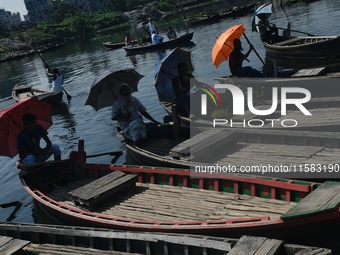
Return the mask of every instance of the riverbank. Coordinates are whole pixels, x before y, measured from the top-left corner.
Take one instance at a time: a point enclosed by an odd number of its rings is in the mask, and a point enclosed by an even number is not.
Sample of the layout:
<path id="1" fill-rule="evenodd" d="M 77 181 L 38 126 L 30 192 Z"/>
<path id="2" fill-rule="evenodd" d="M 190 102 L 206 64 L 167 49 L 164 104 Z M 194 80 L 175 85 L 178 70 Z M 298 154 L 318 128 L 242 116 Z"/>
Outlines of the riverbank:
<path id="1" fill-rule="evenodd" d="M 17 39 L 1 39 L 0 42 L 0 62 L 11 61 L 9 60 L 19 59 L 27 56 L 36 54 L 36 52 L 32 46 L 32 45 L 27 42 L 22 42 L 21 40 Z M 36 48 L 38 52 L 42 52 L 59 47 L 63 46 L 67 43 L 65 40 L 64 42 L 52 43 L 50 43 L 37 47 Z"/>

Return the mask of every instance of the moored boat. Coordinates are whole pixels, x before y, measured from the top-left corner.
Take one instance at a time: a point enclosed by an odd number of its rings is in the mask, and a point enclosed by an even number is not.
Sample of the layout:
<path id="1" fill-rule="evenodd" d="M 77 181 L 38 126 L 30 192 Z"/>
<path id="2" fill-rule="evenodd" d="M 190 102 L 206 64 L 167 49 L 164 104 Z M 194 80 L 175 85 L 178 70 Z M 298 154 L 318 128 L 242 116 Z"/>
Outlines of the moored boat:
<path id="1" fill-rule="evenodd" d="M 13 88 L 12 91 L 12 96 L 14 100 L 18 102 L 26 98 L 34 98 L 40 101 L 41 101 L 54 105 L 60 104 L 62 100 L 63 96 L 63 92 L 53 93 L 55 92 L 34 88 L 31 87 L 33 86 L 28 86 L 16 84 Z"/>
<path id="2" fill-rule="evenodd" d="M 305 58 L 326 57 L 335 57 L 340 56 L 340 51 L 339 47 L 340 41 L 340 36 L 301 36 L 293 37 L 289 39 L 274 43 L 262 42 L 266 50 L 269 54 L 274 55 L 286 57 L 292 57 L 296 58 L 301 57 Z"/>
<path id="3" fill-rule="evenodd" d="M 232 18 L 236 19 L 235 18 L 244 16 L 252 12 L 254 12 L 255 3 L 244 6 L 240 6 L 233 8 L 230 10 L 226 12 L 222 13 L 219 14 L 220 20 L 223 19 Z"/>
<path id="4" fill-rule="evenodd" d="M 189 19 L 184 20 L 184 22 L 191 26 L 206 25 L 215 23 L 219 22 L 220 18 L 220 16 L 219 14 L 216 14 L 212 15 L 207 15 L 200 17 L 196 17 Z"/>
<path id="5" fill-rule="evenodd" d="M 190 255 L 203 254 L 209 255 L 236 254 L 240 254 L 240 249 L 245 250 L 251 250 L 255 251 L 261 249 L 263 255 L 269 254 L 268 249 L 283 255 L 292 255 L 300 253 L 308 254 L 317 253 L 325 255 L 331 254 L 331 250 L 324 248 L 306 246 L 286 243 L 282 241 L 263 237 L 244 236 L 239 239 L 181 234 L 172 234 L 141 232 L 126 232 L 102 228 L 92 228 L 38 224 L 29 224 L 4 222 L 0 224 L 0 232 L 2 241 L 0 248 L 3 251 L 10 246 L 12 251 L 21 252 L 20 254 L 29 254 L 33 252 L 47 253 L 51 255 L 86 254 L 90 255 L 109 254 L 115 255 L 120 254 L 143 254 L 148 255 L 165 254 L 173 255 L 178 254 L 186 254 Z M 248 245 L 250 240 L 253 245 Z"/>
<path id="6" fill-rule="evenodd" d="M 300 131 L 299 129 L 269 128 L 262 129 L 258 128 L 243 127 L 239 124 L 232 128 L 224 122 L 220 125 L 194 129 L 193 126 L 198 123 L 192 123 L 191 130 L 184 128 L 181 128 L 175 137 L 172 125 L 151 128 L 148 132 L 145 141 L 138 146 L 133 146 L 131 142 L 119 131 L 119 128 L 115 128 L 116 136 L 126 148 L 129 155 L 129 164 L 136 164 L 169 167 L 189 168 L 193 166 L 200 166 L 209 163 L 211 165 L 232 166 L 236 169 L 240 169 L 245 165 L 250 166 L 271 165 L 275 166 L 290 163 L 295 163 L 303 168 L 311 163 L 318 163 L 330 167 L 336 163 L 332 153 L 339 153 L 340 133 L 336 132 Z M 300 172 L 289 173 L 289 177 L 304 179 L 304 174 Z M 291 152 L 289 155 L 282 153 L 282 150 Z M 278 121 L 274 126 L 280 126 L 281 122 Z M 318 176 L 314 175 L 315 179 L 320 179 L 320 175 Z M 261 157 L 252 155 L 252 153 L 261 155 Z M 236 120 L 237 124 L 242 122 L 240 120 Z M 331 151 L 333 152 L 329 155 L 326 154 Z M 281 177 L 286 176 L 288 175 L 282 174 Z"/>
<path id="7" fill-rule="evenodd" d="M 116 49 L 121 48 L 125 46 L 125 42 L 104 42 L 103 45 L 108 48 L 112 49 Z"/>
<path id="8" fill-rule="evenodd" d="M 128 54 L 148 51 L 152 51 L 160 49 L 173 48 L 177 47 L 178 45 L 193 44 L 191 41 L 193 37 L 194 32 L 192 32 L 178 37 L 174 39 L 166 41 L 161 42 L 163 43 L 155 44 L 148 44 L 141 46 L 135 46 L 137 47 L 132 46 L 127 47 L 123 47 L 124 49 Z"/>
<path id="9" fill-rule="evenodd" d="M 44 211 L 65 224 L 102 227 L 127 230 L 193 233 L 237 237 L 244 235 L 257 235 L 297 242 L 308 243 L 319 246 L 327 246 L 328 242 L 335 239 L 340 223 L 339 199 L 340 185 L 336 182 L 318 183 L 267 177 L 233 174 L 210 174 L 182 169 L 176 169 L 135 166 L 121 166 L 105 164 L 87 164 L 83 141 L 79 141 L 79 151 L 71 153 L 69 164 L 46 169 L 36 169 L 36 175 L 41 179 L 31 178 L 32 171 L 19 176 L 24 188 Z M 313 231 L 324 227 L 327 232 Z"/>

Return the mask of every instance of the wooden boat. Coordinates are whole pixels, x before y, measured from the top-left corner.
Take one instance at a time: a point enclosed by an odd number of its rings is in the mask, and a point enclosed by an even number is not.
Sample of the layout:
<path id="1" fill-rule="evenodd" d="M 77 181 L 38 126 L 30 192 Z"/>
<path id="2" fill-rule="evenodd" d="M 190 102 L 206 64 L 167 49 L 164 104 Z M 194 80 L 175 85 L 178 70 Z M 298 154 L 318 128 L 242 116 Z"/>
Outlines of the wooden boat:
<path id="1" fill-rule="evenodd" d="M 62 100 L 63 96 L 63 92 L 55 93 L 51 91 L 41 90 L 43 89 L 32 88 L 32 86 L 28 86 L 16 84 L 12 90 L 12 96 L 14 100 L 18 102 L 23 99 L 28 97 L 32 97 L 37 99 L 37 100 L 45 102 L 54 105 L 60 104 Z"/>
<path id="2" fill-rule="evenodd" d="M 254 252 L 260 249 L 263 255 L 269 255 L 273 252 L 284 255 L 306 254 L 304 255 L 320 254 L 327 255 L 333 253 L 330 249 L 291 244 L 286 243 L 282 241 L 263 237 L 243 236 L 239 239 L 181 234 L 171 234 L 143 232 L 125 232 L 110 229 L 60 226 L 56 225 L 28 224 L 2 222 L 0 226 L 1 241 L 0 250 L 4 250 L 10 246 L 13 252 L 21 251 L 21 254 L 26 254 L 32 251 L 53 255 L 84 254 L 93 255 L 110 254 L 114 255 L 121 254 L 143 254 L 147 255 L 164 254 L 174 255 L 177 254 L 186 254 L 190 255 L 203 254 L 209 255 L 236 254 L 240 255 L 242 251 Z M 251 241 L 252 246 L 248 245 Z"/>
<path id="3" fill-rule="evenodd" d="M 216 14 L 212 15 L 207 15 L 199 17 L 196 17 L 189 19 L 184 20 L 184 22 L 191 26 L 206 25 L 215 23 L 219 22 L 220 18 L 220 16 L 219 14 Z"/>
<path id="4" fill-rule="evenodd" d="M 54 218 L 67 225 L 93 226 L 132 231 L 133 230 L 172 233 L 178 232 L 182 233 L 237 237 L 244 235 L 256 235 L 281 239 L 287 242 L 298 241 L 305 245 L 311 244 L 318 246 L 328 247 L 329 242 L 337 238 L 340 221 L 339 197 L 340 185 L 336 182 L 317 183 L 266 177 L 234 174 L 211 174 L 195 172 L 188 169 L 179 170 L 175 169 L 137 166 L 123 166 L 86 163 L 86 154 L 84 150 L 84 143 L 80 140 L 78 152 L 72 152 L 68 164 L 48 166 L 48 170 L 40 168 L 33 173 L 40 177 L 40 181 L 32 177 L 32 171 L 19 175 L 24 188 L 44 211 Z M 327 229 L 327 231 L 315 231 L 320 229 Z"/>
<path id="5" fill-rule="evenodd" d="M 142 46 L 132 47 L 123 47 L 125 51 L 129 54 L 131 53 L 135 53 L 149 51 L 154 51 L 156 50 L 170 48 L 175 47 L 179 45 L 189 44 L 193 44 L 191 41 L 193 37 L 194 32 L 192 32 L 187 34 L 186 34 L 171 40 L 165 41 L 161 42 L 163 43 L 152 45 L 154 44 L 147 44 Z"/>
<path id="6" fill-rule="evenodd" d="M 285 119 L 295 119 L 299 124 L 290 129 L 281 125 L 274 125 L 269 121 L 264 121 L 261 129 L 279 129 L 294 130 L 339 132 L 340 128 L 340 122 L 338 116 L 340 114 L 338 106 L 339 104 L 340 90 L 338 85 L 340 81 L 339 64 L 325 67 L 306 69 L 301 69 L 289 78 L 249 78 L 227 77 L 219 77 L 213 78 L 223 84 L 232 84 L 244 89 L 249 87 L 253 88 L 254 105 L 255 109 L 261 110 L 270 109 L 273 103 L 273 88 L 277 88 L 278 92 L 278 103 L 275 112 L 268 116 L 260 116 L 249 111 L 246 106 L 244 115 L 233 116 L 233 104 L 232 95 L 227 89 L 223 92 L 219 94 L 223 102 L 223 106 L 211 106 L 209 112 L 220 112 L 219 119 L 252 121 L 255 119 L 265 120 L 266 119 L 275 119 L 279 122 Z M 281 115 L 281 88 L 306 88 L 311 94 L 311 99 L 303 105 L 313 116 L 305 116 L 297 106 L 293 104 L 287 105 L 287 115 Z M 201 108 L 199 106 L 193 108 L 190 118 L 176 114 L 178 120 L 182 126 L 186 126 L 195 125 L 213 127 L 213 119 L 210 114 L 203 116 L 196 110 Z M 171 117 L 173 114 L 172 103 L 165 101 L 159 102 Z M 289 93 L 289 98 L 295 97 L 294 93 Z M 295 95 L 301 97 L 301 93 Z M 243 128 L 249 128 L 246 124 Z M 213 82 L 208 84 L 213 86 Z"/>
<path id="7" fill-rule="evenodd" d="M 129 140 L 127 140 L 117 126 L 115 129 L 117 137 L 126 148 L 129 154 L 128 163 L 135 164 L 183 168 L 189 168 L 193 166 L 204 165 L 209 162 L 213 165 L 230 165 L 241 170 L 242 164 L 259 166 L 265 164 L 277 165 L 289 163 L 295 163 L 302 166 L 311 162 L 316 162 L 324 165 L 337 163 L 333 157 L 334 153 L 339 152 L 340 132 L 303 131 L 291 129 L 283 129 L 275 128 L 260 129 L 242 128 L 238 126 L 234 128 L 220 126 L 216 127 L 198 128 L 181 128 L 176 137 L 174 136 L 171 124 L 160 127 L 155 127 L 150 129 L 144 143 L 138 146 L 132 146 Z M 303 174 L 298 173 L 294 173 L 294 178 L 304 178 Z M 292 152 L 289 157 L 281 150 Z M 190 130 L 192 137 L 187 137 Z M 262 157 L 256 156 L 257 151 Z M 333 151 L 327 156 L 328 151 Z"/>
<path id="8" fill-rule="evenodd" d="M 252 12 L 254 12 L 255 3 L 245 6 L 241 6 L 233 8 L 227 12 L 221 13 L 219 14 L 220 20 L 225 19 L 231 18 L 235 19 L 235 18 L 244 16 Z"/>
<path id="9" fill-rule="evenodd" d="M 309 58 L 322 57 L 335 57 L 340 56 L 340 51 L 339 47 L 340 41 L 340 36 L 301 36 L 295 37 L 279 42 L 271 44 L 263 41 L 262 42 L 266 50 L 269 54 L 273 55 L 298 58 L 299 57 Z"/>
<path id="10" fill-rule="evenodd" d="M 116 49 L 121 48 L 125 46 L 125 42 L 104 42 L 103 45 L 108 48 L 112 49 Z"/>
<path id="11" fill-rule="evenodd" d="M 238 77 L 215 77 L 214 80 L 216 80 L 223 84 L 233 84 L 238 86 L 251 87 L 258 91 L 262 94 L 261 98 L 266 99 L 272 99 L 272 88 L 276 87 L 276 88 L 280 89 L 283 87 L 296 87 L 308 89 L 311 93 L 313 98 L 329 97 L 336 96 L 340 96 L 340 90 L 338 86 L 340 79 L 340 67 L 337 63 L 336 65 L 330 65 L 330 66 L 302 69 L 287 78 L 254 78 L 244 77 L 246 78 Z"/>
<path id="12" fill-rule="evenodd" d="M 189 19 L 184 20 L 184 22 L 191 26 L 206 25 L 216 23 L 223 19 L 232 18 L 236 19 L 235 18 L 244 16 L 253 11 L 254 11 L 255 4 L 250 4 L 246 6 L 241 6 L 235 7 L 226 12 L 212 15 L 207 15 L 199 17 L 196 17 Z"/>
<path id="13" fill-rule="evenodd" d="M 125 47 L 125 42 L 104 42 L 103 45 L 108 48 L 111 49 L 117 49 Z M 143 37 L 142 41 L 145 42 L 151 42 L 151 38 L 149 37 Z M 132 43 L 132 45 L 136 46 L 137 45 L 137 41 L 133 40 Z"/>

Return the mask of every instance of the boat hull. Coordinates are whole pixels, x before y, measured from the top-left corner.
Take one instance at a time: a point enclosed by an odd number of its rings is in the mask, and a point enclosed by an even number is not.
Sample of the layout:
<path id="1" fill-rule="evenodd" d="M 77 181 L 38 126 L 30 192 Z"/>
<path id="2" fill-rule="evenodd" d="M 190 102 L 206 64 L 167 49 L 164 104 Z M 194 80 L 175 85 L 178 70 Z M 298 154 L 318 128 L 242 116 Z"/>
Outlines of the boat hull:
<path id="1" fill-rule="evenodd" d="M 195 45 L 191 41 L 193 37 L 194 31 L 190 33 L 186 34 L 174 39 L 157 44 L 154 45 L 150 44 L 142 46 L 133 47 L 124 47 L 124 49 L 128 54 L 149 51 L 153 51 L 161 49 L 165 49 L 179 46 L 180 45 Z"/>
<path id="2" fill-rule="evenodd" d="M 59 105 L 61 102 L 63 98 L 63 92 L 53 93 L 55 92 L 38 89 L 33 88 L 29 86 L 24 86 L 16 84 L 12 91 L 12 96 L 14 100 L 18 102 L 26 98 L 34 98 L 40 101 L 53 105 Z"/>
<path id="3" fill-rule="evenodd" d="M 130 254 L 134 253 L 151 255 L 162 254 L 172 255 L 185 253 L 189 255 L 199 254 L 214 255 L 220 255 L 235 251 L 241 246 L 250 249 L 255 246 L 247 244 L 244 246 L 244 240 L 251 240 L 254 242 L 264 243 L 268 241 L 282 243 L 278 240 L 272 240 L 261 237 L 253 237 L 245 236 L 240 239 L 211 237 L 212 236 L 185 235 L 143 232 L 125 232 L 103 228 L 70 227 L 55 225 L 11 223 L 8 222 L 0 224 L 0 234 L 7 237 L 18 238 L 34 243 L 34 247 L 44 251 L 44 244 L 49 245 L 45 248 L 46 252 L 50 252 L 54 249 L 63 251 L 68 250 L 67 254 L 73 254 L 83 252 L 89 252 L 88 248 L 92 248 L 91 253 L 98 252 L 95 254 L 107 254 L 108 250 Z M 271 247 L 281 255 L 281 251 L 286 255 L 293 255 L 303 251 L 307 252 L 316 251 L 325 255 L 331 254 L 332 250 L 321 248 L 283 243 L 278 247 Z M 25 243 L 26 248 L 30 246 L 30 244 Z M 96 251 L 92 249 L 101 249 Z"/>
<path id="4" fill-rule="evenodd" d="M 311 36 L 307 37 L 299 37 L 291 39 L 281 42 L 273 44 L 269 44 L 265 42 L 262 42 L 268 54 L 287 57 L 302 57 L 306 58 L 325 57 L 335 57 L 340 56 L 340 51 L 339 47 L 340 43 L 340 36 L 330 36 L 324 37 Z"/>
<path id="5" fill-rule="evenodd" d="M 104 214 L 102 210 L 96 211 L 89 210 L 71 203 L 66 203 L 56 199 L 63 194 L 56 189 L 57 198 L 49 191 L 44 191 L 40 188 L 35 188 L 33 183 L 29 183 L 30 175 L 21 175 L 20 179 L 25 189 L 43 210 L 61 222 L 76 225 L 96 227 L 104 227 L 113 229 L 173 233 L 180 233 L 235 237 L 239 237 L 245 234 L 266 236 L 266 237 L 283 239 L 287 242 L 301 242 L 307 245 L 309 244 L 323 246 L 337 238 L 337 233 L 340 226 L 340 216 L 339 203 L 336 202 L 326 210 L 306 211 L 306 214 L 285 219 L 267 215 L 267 211 L 263 211 L 260 215 L 254 215 L 216 219 L 185 220 L 183 214 L 187 213 L 178 209 L 174 211 L 177 220 L 155 220 L 155 215 L 150 218 L 141 217 L 142 211 L 133 211 L 135 216 L 124 214 L 125 218 L 117 213 Z M 307 195 L 320 190 L 324 185 L 316 183 L 236 174 L 230 175 L 225 174 L 205 175 L 182 169 L 159 168 L 153 167 L 105 165 L 91 164 L 85 162 L 86 157 L 83 148 L 83 144 L 79 144 L 79 152 L 72 152 L 69 162 L 63 162 L 63 166 L 54 165 L 55 169 L 50 166 L 48 171 L 40 168 L 39 172 L 46 183 L 60 185 L 68 180 L 73 185 L 74 181 L 86 178 L 98 178 L 117 171 L 137 175 L 138 183 L 146 185 L 152 189 L 158 190 L 158 197 L 166 186 L 173 191 L 168 194 L 178 201 L 182 196 L 175 193 L 181 191 L 187 194 L 195 191 L 200 193 L 199 197 L 202 198 L 216 192 L 230 196 L 240 196 L 239 202 L 247 197 L 256 196 L 267 201 L 274 199 L 287 205 L 308 199 Z M 206 205 L 198 208 L 199 202 L 194 210 L 214 210 Z M 330 188 L 339 184 L 330 182 Z M 174 210 L 167 207 L 173 204 L 163 204 L 169 209 L 165 211 Z M 189 204 L 184 203 L 185 208 L 189 209 Z M 327 229 L 327 231 L 316 231 L 321 229 Z M 194 193 L 189 197 L 192 201 Z M 116 198 L 111 196 L 110 201 Z M 123 198 L 119 198 L 120 204 Z M 143 202 L 142 198 L 138 203 Z"/>

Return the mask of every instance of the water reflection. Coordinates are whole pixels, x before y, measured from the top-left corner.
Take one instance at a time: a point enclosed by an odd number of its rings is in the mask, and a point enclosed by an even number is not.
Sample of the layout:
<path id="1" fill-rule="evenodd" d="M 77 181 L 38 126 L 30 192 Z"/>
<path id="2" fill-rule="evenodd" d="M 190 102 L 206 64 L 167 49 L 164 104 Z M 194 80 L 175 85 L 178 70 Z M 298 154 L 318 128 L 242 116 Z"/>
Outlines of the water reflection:
<path id="1" fill-rule="evenodd" d="M 137 60 L 135 55 L 130 55 L 128 56 L 134 68 L 136 68 L 137 64 Z"/>
<path id="2" fill-rule="evenodd" d="M 157 53 L 156 54 L 158 58 L 158 61 L 162 60 L 165 56 L 166 54 L 165 55 L 165 50 L 161 50 L 163 51 L 160 50 L 155 52 Z"/>

